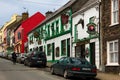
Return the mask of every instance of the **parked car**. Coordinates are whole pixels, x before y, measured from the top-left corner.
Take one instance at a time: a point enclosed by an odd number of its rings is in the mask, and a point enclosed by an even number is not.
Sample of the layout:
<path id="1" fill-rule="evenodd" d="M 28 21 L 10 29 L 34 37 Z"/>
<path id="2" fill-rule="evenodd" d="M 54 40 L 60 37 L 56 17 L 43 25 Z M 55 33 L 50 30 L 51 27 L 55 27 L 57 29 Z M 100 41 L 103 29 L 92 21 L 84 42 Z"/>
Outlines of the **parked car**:
<path id="1" fill-rule="evenodd" d="M 95 65 L 91 65 L 86 59 L 81 58 L 67 57 L 62 57 L 60 60 L 53 64 L 51 66 L 50 70 L 52 74 L 59 74 L 64 76 L 64 78 L 74 77 L 89 78 L 89 79 L 92 78 L 96 77 L 97 73 L 97 70 Z"/>
<path id="2" fill-rule="evenodd" d="M 26 57 L 27 53 L 20 53 L 18 57 L 17 55 L 17 62 L 20 63 L 24 63 L 24 61 Z"/>
<path id="3" fill-rule="evenodd" d="M 45 52 L 35 51 L 29 53 L 28 54 L 24 61 L 24 65 L 27 65 L 31 67 L 32 66 L 37 66 L 35 65 L 46 67 L 47 61 L 47 60 Z"/>
<path id="4" fill-rule="evenodd" d="M 8 54 L 7 57 L 7 59 L 12 60 L 12 54 Z"/>

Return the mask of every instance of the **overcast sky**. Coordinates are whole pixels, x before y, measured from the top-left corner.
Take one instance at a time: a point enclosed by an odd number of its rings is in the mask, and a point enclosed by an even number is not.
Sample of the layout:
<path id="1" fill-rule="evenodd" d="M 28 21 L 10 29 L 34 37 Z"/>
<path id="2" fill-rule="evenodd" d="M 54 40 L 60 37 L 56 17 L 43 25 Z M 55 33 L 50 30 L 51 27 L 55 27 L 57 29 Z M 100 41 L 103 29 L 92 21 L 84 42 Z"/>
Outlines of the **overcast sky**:
<path id="1" fill-rule="evenodd" d="M 56 10 L 69 1 L 70 0 L 0 0 L 0 27 L 6 23 L 6 22 L 10 21 L 12 15 L 15 14 L 21 15 L 21 13 L 28 11 L 29 15 L 30 16 L 39 11 L 40 12 L 43 14 L 45 14 L 45 12 L 50 11 L 54 11 Z"/>

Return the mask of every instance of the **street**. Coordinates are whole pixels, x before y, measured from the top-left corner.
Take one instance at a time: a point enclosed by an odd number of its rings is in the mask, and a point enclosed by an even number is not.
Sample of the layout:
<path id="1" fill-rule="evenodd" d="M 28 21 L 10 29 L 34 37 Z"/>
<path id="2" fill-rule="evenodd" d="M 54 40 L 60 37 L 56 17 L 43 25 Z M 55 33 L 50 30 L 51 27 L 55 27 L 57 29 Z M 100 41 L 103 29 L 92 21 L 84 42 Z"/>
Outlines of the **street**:
<path id="1" fill-rule="evenodd" d="M 15 66 L 11 61 L 3 59 L 0 58 L 0 80 L 66 80 L 64 78 L 59 76 L 51 75 L 50 72 L 47 72 L 42 70 L 38 70 L 38 68 L 33 68 L 35 67 L 31 68 L 27 67 L 22 64 L 18 64 L 18 62 Z"/>
<path id="2" fill-rule="evenodd" d="M 15 66 L 11 61 L 4 59 L 0 58 L 0 80 L 67 80 L 65 79 L 61 76 L 57 75 L 51 75 L 51 73 L 47 70 L 44 68 L 38 68 L 32 67 L 32 68 L 25 66 L 22 64 L 18 64 L 18 62 Z M 69 80 L 84 80 L 82 79 L 77 79 L 71 78 L 73 79 L 66 79 Z"/>

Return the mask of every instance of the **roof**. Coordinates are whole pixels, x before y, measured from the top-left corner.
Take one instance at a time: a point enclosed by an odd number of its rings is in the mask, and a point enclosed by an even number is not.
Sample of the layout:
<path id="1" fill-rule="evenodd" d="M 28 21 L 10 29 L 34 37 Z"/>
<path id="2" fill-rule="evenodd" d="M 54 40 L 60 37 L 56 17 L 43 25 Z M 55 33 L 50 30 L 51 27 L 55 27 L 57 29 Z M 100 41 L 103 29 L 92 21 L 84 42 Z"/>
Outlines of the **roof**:
<path id="1" fill-rule="evenodd" d="M 78 0 L 71 0 L 69 1 L 64 5 L 53 13 L 52 16 L 51 16 L 47 18 L 42 22 L 38 25 L 38 26 L 43 24 L 50 20 L 61 12 L 68 8 Z M 34 28 L 33 30 L 37 28 L 38 27 Z M 28 34 L 29 34 L 29 33 L 28 32 Z"/>
<path id="2" fill-rule="evenodd" d="M 81 8 L 79 11 L 75 12 L 72 16 L 74 16 L 80 13 L 81 12 L 86 10 L 89 9 L 97 4 L 99 4 L 98 1 L 99 0 L 88 0 Z"/>
<path id="3" fill-rule="evenodd" d="M 35 14 L 30 17 L 22 23 L 22 26 L 27 33 L 28 33 L 36 27 L 37 27 L 37 25 L 41 23 L 45 18 L 45 16 L 39 12 L 36 12 Z M 28 28 L 29 26 L 29 30 Z"/>

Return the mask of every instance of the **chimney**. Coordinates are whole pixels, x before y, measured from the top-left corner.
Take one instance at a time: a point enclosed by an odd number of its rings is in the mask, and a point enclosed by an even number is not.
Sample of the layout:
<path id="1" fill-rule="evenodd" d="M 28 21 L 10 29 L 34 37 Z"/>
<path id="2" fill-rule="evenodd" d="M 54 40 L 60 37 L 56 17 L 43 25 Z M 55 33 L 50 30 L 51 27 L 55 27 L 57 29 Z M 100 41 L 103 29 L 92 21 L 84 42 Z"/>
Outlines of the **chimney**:
<path id="1" fill-rule="evenodd" d="M 54 13 L 51 11 L 49 11 L 45 13 L 46 15 L 46 17 L 48 17 L 52 15 Z"/>
<path id="2" fill-rule="evenodd" d="M 22 19 L 23 21 L 27 19 L 29 16 L 28 12 L 24 12 L 23 14 L 22 12 Z"/>

